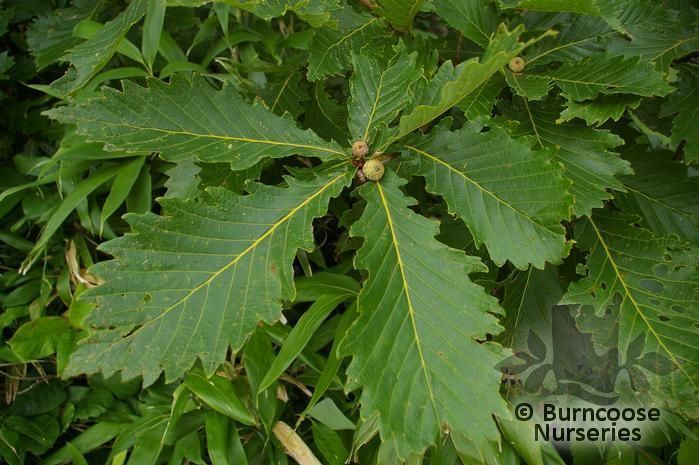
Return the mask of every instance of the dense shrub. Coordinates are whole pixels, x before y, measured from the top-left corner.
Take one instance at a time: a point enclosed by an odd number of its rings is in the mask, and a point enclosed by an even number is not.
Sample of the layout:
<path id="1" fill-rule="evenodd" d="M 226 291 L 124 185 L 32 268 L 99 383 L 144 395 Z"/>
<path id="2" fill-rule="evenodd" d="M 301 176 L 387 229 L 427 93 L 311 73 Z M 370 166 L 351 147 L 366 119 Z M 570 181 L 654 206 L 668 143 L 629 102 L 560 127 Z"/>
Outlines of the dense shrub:
<path id="1" fill-rule="evenodd" d="M 0 357 L 5 405 L 0 411 L 0 457 L 9 464 L 284 464 L 604 464 L 698 464 L 699 284 L 699 85 L 697 4 L 690 0 L 359 0 L 99 0 L 6 1 L 0 4 L 0 126 L 0 305 Z M 627 440 L 549 443 L 514 408 L 525 400 L 535 405 L 657 408 L 660 416 Z"/>

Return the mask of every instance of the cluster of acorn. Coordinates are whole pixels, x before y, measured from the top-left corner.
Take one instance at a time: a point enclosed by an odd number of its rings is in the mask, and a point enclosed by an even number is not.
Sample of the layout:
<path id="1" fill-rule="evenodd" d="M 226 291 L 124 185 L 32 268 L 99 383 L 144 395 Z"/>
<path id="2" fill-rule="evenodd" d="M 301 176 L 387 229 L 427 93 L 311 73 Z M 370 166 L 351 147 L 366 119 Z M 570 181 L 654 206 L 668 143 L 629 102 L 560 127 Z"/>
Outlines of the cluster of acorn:
<path id="1" fill-rule="evenodd" d="M 352 164 L 358 168 L 357 175 L 358 180 L 363 183 L 367 180 L 377 182 L 384 176 L 385 169 L 382 161 L 377 158 L 365 159 L 369 152 L 369 148 L 365 141 L 360 140 L 353 143 L 352 148 L 352 153 L 353 157 Z M 373 156 L 376 157 L 377 153 Z"/>

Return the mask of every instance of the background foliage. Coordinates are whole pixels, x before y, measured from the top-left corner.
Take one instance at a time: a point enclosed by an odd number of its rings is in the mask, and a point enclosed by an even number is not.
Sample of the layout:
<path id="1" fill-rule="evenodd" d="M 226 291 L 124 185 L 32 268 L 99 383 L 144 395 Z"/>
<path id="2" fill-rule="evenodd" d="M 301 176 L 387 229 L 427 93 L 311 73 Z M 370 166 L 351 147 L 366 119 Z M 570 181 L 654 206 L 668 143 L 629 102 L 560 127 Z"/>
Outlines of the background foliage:
<path id="1" fill-rule="evenodd" d="M 0 356 L 3 402 L 0 412 L 0 459 L 9 464 L 316 464 L 699 464 L 697 387 L 699 315 L 699 130 L 699 5 L 690 0 L 497 0 L 269 0 L 50 0 L 0 0 Z M 514 421 L 510 405 L 522 394 L 611 405 L 617 401 L 663 408 L 662 422 L 639 441 L 588 448 L 534 443 L 530 424 Z M 386 173 L 378 182 L 366 181 L 351 145 L 363 139 Z"/>

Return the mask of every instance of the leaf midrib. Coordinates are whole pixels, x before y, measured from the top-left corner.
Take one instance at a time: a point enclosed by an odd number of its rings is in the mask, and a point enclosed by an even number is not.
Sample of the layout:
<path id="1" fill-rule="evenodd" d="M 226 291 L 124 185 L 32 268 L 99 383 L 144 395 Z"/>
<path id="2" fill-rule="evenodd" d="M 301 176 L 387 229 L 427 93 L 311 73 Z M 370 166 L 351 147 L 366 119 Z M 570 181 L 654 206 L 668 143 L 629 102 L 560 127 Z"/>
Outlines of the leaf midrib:
<path id="1" fill-rule="evenodd" d="M 400 271 L 404 290 L 408 307 L 408 312 L 410 319 L 416 346 L 421 366 L 431 401 L 435 419 L 439 420 L 438 410 L 435 401 L 435 396 L 432 387 L 426 361 L 423 353 L 419 335 L 415 318 L 415 313 L 410 294 L 410 289 L 405 272 L 405 266 L 402 259 L 392 217 L 390 211 L 390 209 L 382 188 L 380 182 L 376 182 L 376 186 L 383 206 L 385 211 L 388 225 L 392 240 L 393 247 L 396 253 L 396 257 Z"/>
<path id="2" fill-rule="evenodd" d="M 312 195 L 305 199 L 302 203 L 295 207 L 274 224 L 258 238 L 253 241 L 250 245 L 232 260 L 186 294 L 170 306 L 166 308 L 158 315 L 145 323 L 130 334 L 128 338 L 132 337 L 143 329 L 158 321 L 183 302 L 184 302 L 197 292 L 210 284 L 219 276 L 228 269 L 237 264 L 239 260 L 251 251 L 253 251 L 281 225 L 291 218 L 302 209 L 341 179 L 347 176 L 347 172 L 344 172 L 331 180 Z M 122 341 L 120 340 L 113 343 L 115 344 Z"/>
<path id="3" fill-rule="evenodd" d="M 699 40 L 699 36 L 696 36 L 688 38 L 676 42 L 670 47 L 666 48 L 664 51 L 659 54 L 658 54 L 651 59 L 651 61 L 654 61 L 674 49 L 677 48 L 685 43 L 690 42 L 695 40 Z"/>
<path id="4" fill-rule="evenodd" d="M 335 120 L 335 118 L 331 117 L 327 112 L 324 107 L 321 103 L 319 96 L 319 87 L 317 84 L 314 88 L 314 92 L 315 102 L 318 108 L 321 113 L 329 123 L 333 126 L 341 133 L 346 133 L 346 130 L 341 127 Z"/>
<path id="5" fill-rule="evenodd" d="M 554 232 L 545 225 L 540 223 L 537 219 L 527 214 L 509 203 L 494 193 L 480 185 L 478 182 L 469 177 L 464 173 L 458 170 L 448 163 L 428 153 L 410 145 L 405 145 L 405 147 L 416 152 L 417 153 L 445 166 L 452 172 L 457 174 L 476 187 L 482 192 L 487 194 L 496 200 L 497 202 L 506 206 L 516 214 L 525 218 L 539 227 L 544 229 L 550 233 Z"/>
<path id="6" fill-rule="evenodd" d="M 519 324 L 519 319 L 523 312 L 522 311 L 523 308 L 527 290 L 529 288 L 529 284 L 531 277 L 532 271 L 532 267 L 530 266 L 527 271 L 526 281 L 524 285 L 524 289 L 520 298 L 517 308 L 515 320 L 509 346 L 513 348 L 515 337 L 515 331 Z"/>
<path id="7" fill-rule="evenodd" d="M 523 99 L 532 127 L 532 129 L 539 145 L 542 149 L 547 148 L 543 141 L 546 141 L 549 146 L 557 147 L 554 153 L 554 157 L 567 163 L 574 166 L 596 180 L 598 183 L 606 183 L 603 177 L 585 168 L 574 162 L 570 158 L 562 156 L 560 153 L 560 145 L 541 135 L 538 128 L 528 103 L 526 99 Z M 575 152 L 571 149 L 565 146 L 565 150 L 576 155 L 585 155 L 580 152 Z M 544 128 L 547 132 L 552 133 L 552 131 Z M 571 186 L 575 186 L 574 181 Z M 616 189 L 622 192 L 622 190 Z"/>
<path id="8" fill-rule="evenodd" d="M 409 114 L 402 116 L 397 127 L 398 131 L 396 134 L 383 144 L 379 151 L 384 151 L 386 148 L 399 139 L 409 134 L 416 129 L 432 121 L 442 115 L 469 95 L 477 90 L 480 86 L 488 81 L 497 70 L 497 67 L 488 75 L 482 79 L 480 83 L 473 87 L 465 87 L 460 90 L 457 98 L 448 99 L 446 103 L 443 101 L 444 95 L 444 89 L 448 86 L 455 85 L 468 70 L 468 66 L 480 66 L 486 68 L 489 64 L 492 68 L 492 63 L 485 63 L 474 61 L 470 61 L 463 67 L 458 75 L 453 79 L 446 82 L 442 87 L 439 99 L 436 103 L 419 105 L 412 110 Z M 405 118 L 414 118 L 415 115 L 430 109 L 438 109 L 438 113 L 432 116 L 426 121 L 422 120 L 418 125 L 413 124 L 407 128 L 402 128 L 401 124 Z M 496 56 L 508 54 L 504 51 L 499 51 L 490 58 L 494 61 Z"/>
<path id="9" fill-rule="evenodd" d="M 270 109 L 271 110 L 273 111 L 276 107 L 280 100 L 283 93 L 291 79 L 294 75 L 294 73 L 291 73 L 285 80 L 280 89 Z"/>
<path id="10" fill-rule="evenodd" d="M 368 138 L 370 129 L 371 129 L 379 101 L 381 97 L 384 77 L 388 70 L 389 69 L 385 69 L 381 74 L 378 85 L 376 91 L 376 95 L 372 105 L 372 109 L 364 131 L 363 140 L 367 143 L 369 143 Z"/>
<path id="11" fill-rule="evenodd" d="M 405 26 L 409 29 L 410 29 L 412 25 L 410 22 L 416 15 L 420 8 L 423 1 L 424 0 L 414 0 L 409 9 L 409 13 L 408 17 L 409 23 Z"/>
<path id="12" fill-rule="evenodd" d="M 320 63 L 323 63 L 330 52 L 332 50 L 347 40 L 352 36 L 357 33 L 361 31 L 365 28 L 379 19 L 380 18 L 374 17 L 362 25 L 352 30 L 348 33 L 342 36 L 338 41 L 327 48 L 319 60 Z"/>
<path id="13" fill-rule="evenodd" d="M 276 146 L 284 146 L 317 150 L 343 156 L 346 154 L 341 151 L 325 147 L 303 144 L 299 144 L 288 142 L 283 142 L 266 139 L 255 139 L 240 137 L 212 134 L 210 133 L 204 134 L 181 130 L 172 130 L 154 127 L 143 127 L 122 122 L 105 121 L 96 119 L 84 119 L 84 121 L 95 123 L 100 123 L 109 126 L 119 126 L 134 130 L 162 132 L 160 133 L 171 135 L 188 136 L 196 138 L 208 138 L 226 141 L 232 141 L 265 144 Z"/>
<path id="14" fill-rule="evenodd" d="M 655 203 L 662 207 L 667 209 L 681 216 L 689 218 L 695 218 L 695 216 L 689 212 L 681 210 L 662 201 L 664 199 L 657 199 L 650 196 L 644 192 L 635 188 L 631 187 L 626 183 L 624 183 L 624 187 L 629 191 L 638 195 L 644 198 L 650 202 Z"/>

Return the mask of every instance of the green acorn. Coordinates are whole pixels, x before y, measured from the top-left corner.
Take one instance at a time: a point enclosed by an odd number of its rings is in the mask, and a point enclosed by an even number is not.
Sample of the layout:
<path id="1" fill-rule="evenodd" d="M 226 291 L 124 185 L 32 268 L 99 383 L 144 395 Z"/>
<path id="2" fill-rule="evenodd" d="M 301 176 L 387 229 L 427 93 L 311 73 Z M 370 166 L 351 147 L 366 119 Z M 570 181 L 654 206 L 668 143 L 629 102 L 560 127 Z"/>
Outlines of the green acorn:
<path id="1" fill-rule="evenodd" d="M 364 158 L 369 152 L 369 148 L 366 142 L 362 140 L 360 140 L 353 143 L 352 148 L 352 155 L 356 158 Z"/>
<path id="2" fill-rule="evenodd" d="M 513 58 L 512 58 L 508 64 L 508 67 L 512 73 L 520 73 L 524 71 L 526 63 L 524 59 L 518 56 Z"/>
<path id="3" fill-rule="evenodd" d="M 362 170 L 363 169 L 364 174 L 368 180 L 374 181 L 378 181 L 384 176 L 385 170 L 383 163 L 377 159 L 371 159 L 364 163 Z"/>

